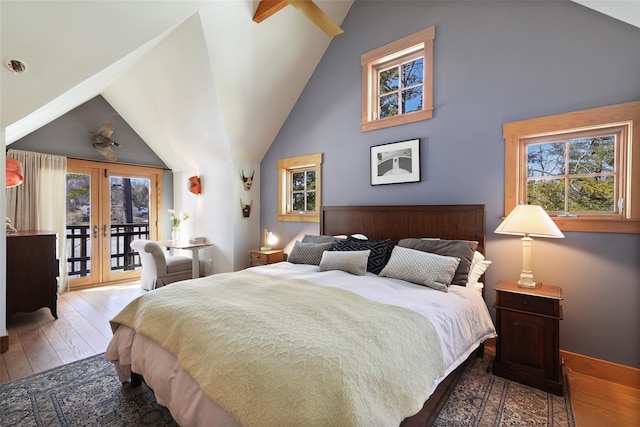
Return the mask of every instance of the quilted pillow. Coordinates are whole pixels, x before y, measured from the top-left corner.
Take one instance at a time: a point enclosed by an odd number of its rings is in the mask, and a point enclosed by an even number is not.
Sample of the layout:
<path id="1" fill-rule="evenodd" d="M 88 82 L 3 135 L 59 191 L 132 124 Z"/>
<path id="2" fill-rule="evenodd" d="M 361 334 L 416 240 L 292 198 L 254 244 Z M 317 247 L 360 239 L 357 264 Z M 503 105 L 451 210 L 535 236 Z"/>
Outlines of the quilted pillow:
<path id="1" fill-rule="evenodd" d="M 425 286 L 444 292 L 448 292 L 448 286 L 454 276 L 457 267 L 460 262 L 458 258 L 443 256 L 428 252 L 424 252 L 399 246 L 396 246 L 393 250 L 389 261 L 380 274 L 380 276 L 394 278 L 403 280 Z"/>
<path id="2" fill-rule="evenodd" d="M 319 265 L 324 251 L 331 251 L 333 246 L 332 242 L 324 243 L 304 243 L 296 241 L 287 259 L 288 262 L 299 264 L 304 264 Z"/>
<path id="3" fill-rule="evenodd" d="M 379 274 L 387 263 L 393 247 L 393 244 L 390 239 L 377 241 L 371 240 L 350 239 L 344 240 L 334 240 L 333 247 L 333 251 L 359 251 L 370 250 L 370 254 L 368 258 L 367 271 L 371 272 L 375 274 Z"/>
<path id="4" fill-rule="evenodd" d="M 323 254 L 320 264 L 320 271 L 335 270 L 341 270 L 356 275 L 360 276 L 365 274 L 367 267 L 370 250 L 366 250 L 362 251 L 350 251 L 346 252 L 326 251 Z"/>
<path id="5" fill-rule="evenodd" d="M 478 242 L 461 240 L 427 240 L 412 238 L 399 240 L 398 246 L 409 248 L 425 252 L 429 252 L 443 256 L 448 256 L 460 259 L 460 261 L 451 284 L 465 286 L 467 282 L 471 264 Z"/>

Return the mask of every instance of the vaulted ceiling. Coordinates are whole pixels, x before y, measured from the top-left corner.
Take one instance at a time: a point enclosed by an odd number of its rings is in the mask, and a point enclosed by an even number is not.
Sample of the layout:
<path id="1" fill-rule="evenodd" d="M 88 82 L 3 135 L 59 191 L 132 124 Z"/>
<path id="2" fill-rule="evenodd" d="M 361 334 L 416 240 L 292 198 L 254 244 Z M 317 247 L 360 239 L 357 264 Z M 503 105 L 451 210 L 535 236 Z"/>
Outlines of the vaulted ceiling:
<path id="1" fill-rule="evenodd" d="M 332 39 L 293 7 L 287 6 L 259 24 L 252 20 L 259 0 L 161 1 L 2 1 L 0 5 L 0 42 L 3 64 L 12 58 L 22 59 L 28 66 L 27 72 L 16 75 L 3 66 L 0 75 L 1 103 L 0 126 L 5 130 L 6 142 L 10 144 L 94 97 L 101 94 L 168 166 L 178 171 L 202 167 L 199 152 L 219 153 L 238 162 L 259 163 L 273 141 Z M 640 27 L 640 7 L 636 1 L 580 1 L 590 8 L 609 7 L 603 11 Z M 315 0 L 317 4 L 337 25 L 341 25 L 352 4 L 353 0 Z"/>
<path id="2" fill-rule="evenodd" d="M 208 152 L 229 155 L 236 161 L 259 162 L 274 139 L 331 40 L 328 36 L 295 8 L 287 6 L 258 25 L 252 19 L 259 1 L 247 0 L 187 2 L 50 1 L 36 2 L 7 1 L 1 3 L 1 42 L 3 63 L 12 58 L 22 59 L 28 66 L 27 72 L 15 75 L 4 66 L 0 75 L 2 105 L 1 126 L 6 129 L 7 144 L 13 142 L 99 94 L 103 96 L 168 166 L 179 171 L 198 167 L 199 157 L 196 153 Z M 351 0 L 329 1 L 317 0 L 317 4 L 339 26 L 352 4 Z"/>

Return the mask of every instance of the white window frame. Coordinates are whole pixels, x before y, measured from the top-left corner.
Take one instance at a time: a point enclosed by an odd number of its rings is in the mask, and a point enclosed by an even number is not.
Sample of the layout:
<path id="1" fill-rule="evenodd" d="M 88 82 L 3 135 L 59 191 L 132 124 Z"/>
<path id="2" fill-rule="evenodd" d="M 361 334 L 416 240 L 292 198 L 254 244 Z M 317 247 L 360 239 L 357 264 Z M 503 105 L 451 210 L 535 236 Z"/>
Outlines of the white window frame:
<path id="1" fill-rule="evenodd" d="M 365 132 L 413 122 L 431 119 L 433 114 L 433 41 L 435 37 L 435 25 L 418 32 L 368 52 L 361 56 L 362 74 L 362 108 L 361 131 Z M 404 114 L 400 112 L 394 116 L 381 119 L 378 118 L 379 99 L 379 71 L 421 57 L 423 58 L 423 101 L 422 110 L 412 112 Z"/>
<path id="2" fill-rule="evenodd" d="M 556 224 L 562 231 L 640 233 L 640 101 L 627 103 L 508 123 L 503 125 L 503 135 L 505 139 L 505 216 L 526 197 L 527 171 L 527 163 L 526 150 L 528 141 L 550 140 L 568 134 L 581 132 L 587 134 L 599 135 L 603 129 L 620 128 L 620 136 L 616 150 L 617 198 L 622 200 L 615 213 L 578 213 L 567 215 L 562 212 L 548 212 Z"/>
<path id="3" fill-rule="evenodd" d="M 279 221 L 302 222 L 319 222 L 321 202 L 321 175 L 322 153 L 308 155 L 278 160 L 278 193 L 279 205 L 278 217 Z M 296 212 L 291 210 L 292 190 L 292 173 L 297 172 L 308 171 L 313 169 L 316 178 L 315 201 L 316 210 L 313 212 L 308 211 L 304 212 Z"/>

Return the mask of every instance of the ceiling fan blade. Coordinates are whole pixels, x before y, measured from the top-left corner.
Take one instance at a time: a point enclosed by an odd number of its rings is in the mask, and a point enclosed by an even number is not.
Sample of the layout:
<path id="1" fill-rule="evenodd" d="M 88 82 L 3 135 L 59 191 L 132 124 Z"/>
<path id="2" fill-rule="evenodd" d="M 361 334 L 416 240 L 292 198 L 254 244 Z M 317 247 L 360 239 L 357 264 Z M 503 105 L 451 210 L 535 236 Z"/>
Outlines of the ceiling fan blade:
<path id="1" fill-rule="evenodd" d="M 102 154 L 107 160 L 114 162 L 117 160 L 117 156 L 109 146 L 95 146 L 96 150 Z"/>
<path id="2" fill-rule="evenodd" d="M 115 125 L 112 123 L 107 122 L 98 130 L 97 135 L 99 135 L 103 136 L 107 138 L 110 138 L 113 133 L 115 129 Z"/>
<path id="3" fill-rule="evenodd" d="M 332 21 L 330 17 L 323 12 L 312 0 L 287 0 L 289 4 L 290 4 L 300 11 L 309 19 L 313 22 L 329 36 L 332 37 L 343 33 L 342 29 Z"/>

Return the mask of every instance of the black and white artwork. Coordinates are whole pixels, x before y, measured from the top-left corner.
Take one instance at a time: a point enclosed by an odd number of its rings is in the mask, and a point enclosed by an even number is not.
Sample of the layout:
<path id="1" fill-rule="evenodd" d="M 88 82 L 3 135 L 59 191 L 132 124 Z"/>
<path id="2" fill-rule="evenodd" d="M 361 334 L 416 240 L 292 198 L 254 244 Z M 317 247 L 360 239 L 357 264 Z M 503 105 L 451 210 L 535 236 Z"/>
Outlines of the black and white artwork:
<path id="1" fill-rule="evenodd" d="M 417 182 L 420 182 L 420 173 L 419 138 L 410 140 L 379 145 L 371 147 L 371 185 Z"/>

